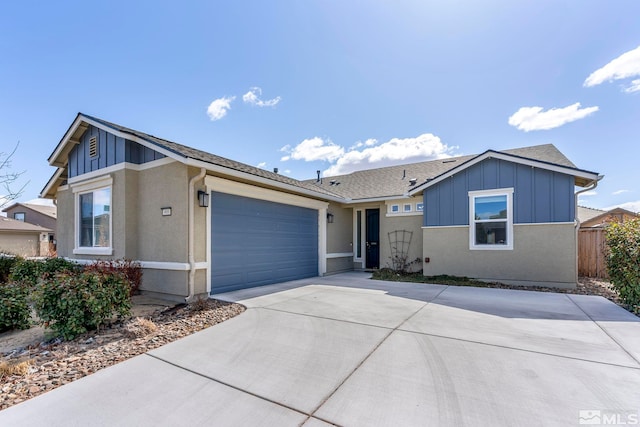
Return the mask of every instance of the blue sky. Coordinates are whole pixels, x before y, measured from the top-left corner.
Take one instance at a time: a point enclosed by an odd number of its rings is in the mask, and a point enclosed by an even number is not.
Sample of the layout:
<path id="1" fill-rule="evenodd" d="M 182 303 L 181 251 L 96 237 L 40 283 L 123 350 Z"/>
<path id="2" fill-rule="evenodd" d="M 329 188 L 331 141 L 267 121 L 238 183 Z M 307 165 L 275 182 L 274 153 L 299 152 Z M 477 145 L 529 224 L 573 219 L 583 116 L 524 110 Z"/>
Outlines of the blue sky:
<path id="1" fill-rule="evenodd" d="M 638 140 L 640 123 L 640 1 L 407 1 L 379 2 L 350 1 L 156 2 L 11 2 L 2 5 L 0 16 L 0 151 L 7 153 L 19 142 L 11 169 L 25 172 L 20 183 L 29 182 L 20 201 L 34 200 L 54 171 L 45 161 L 79 111 L 268 170 L 277 167 L 281 173 L 300 179 L 313 178 L 318 169 L 328 176 L 358 169 L 547 143 L 553 143 L 579 167 L 606 175 L 596 190 L 581 197 L 580 204 L 598 208 L 621 206 L 640 212 L 640 177 Z"/>

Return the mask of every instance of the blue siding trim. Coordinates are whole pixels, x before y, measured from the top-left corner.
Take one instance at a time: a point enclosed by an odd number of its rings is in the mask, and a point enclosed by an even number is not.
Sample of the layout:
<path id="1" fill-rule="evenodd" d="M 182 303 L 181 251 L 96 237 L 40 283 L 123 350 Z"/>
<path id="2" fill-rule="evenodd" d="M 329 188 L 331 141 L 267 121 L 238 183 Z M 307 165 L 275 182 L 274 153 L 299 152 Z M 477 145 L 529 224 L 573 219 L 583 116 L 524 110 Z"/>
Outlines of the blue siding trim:
<path id="1" fill-rule="evenodd" d="M 93 126 L 89 126 L 87 130 L 82 136 L 79 144 L 74 147 L 69 154 L 68 161 L 68 169 L 69 177 L 74 177 L 121 163 L 126 162 L 137 164 L 141 164 L 166 157 L 162 154 L 132 141 L 124 139 L 102 129 L 97 128 Z M 98 136 L 98 156 L 93 158 L 89 157 L 89 141 L 92 136 Z"/>
<path id="2" fill-rule="evenodd" d="M 423 218 L 423 226 L 449 226 L 469 224 L 469 206 L 468 191 L 487 190 L 514 187 L 514 223 L 531 223 L 572 222 L 575 217 L 574 194 L 574 176 L 496 159 L 487 159 L 460 172 L 443 181 L 425 190 L 423 198 L 425 204 Z"/>

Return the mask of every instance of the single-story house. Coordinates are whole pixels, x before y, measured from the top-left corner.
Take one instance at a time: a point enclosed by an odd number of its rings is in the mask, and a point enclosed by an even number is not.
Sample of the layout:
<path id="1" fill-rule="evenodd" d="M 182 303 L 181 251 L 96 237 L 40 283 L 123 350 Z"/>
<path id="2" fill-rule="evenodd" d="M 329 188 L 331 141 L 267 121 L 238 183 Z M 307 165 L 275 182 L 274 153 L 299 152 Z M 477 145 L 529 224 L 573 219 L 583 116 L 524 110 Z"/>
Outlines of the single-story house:
<path id="1" fill-rule="evenodd" d="M 631 219 L 638 218 L 640 215 L 631 211 L 619 207 L 608 210 L 604 210 L 581 206 L 578 206 L 578 219 L 580 223 L 580 228 L 601 228 L 611 222 L 618 222 L 622 223 Z"/>
<path id="2" fill-rule="evenodd" d="M 30 257 L 47 256 L 50 254 L 49 241 L 48 236 L 54 231 L 50 229 L 11 218 L 0 216 L 0 254 L 4 254 L 19 255 L 25 257 Z"/>
<path id="3" fill-rule="evenodd" d="M 578 168 L 552 145 L 505 150 L 354 172 L 346 175 L 300 181 L 79 113 L 49 157 L 49 163 L 57 169 L 40 196 L 58 201 L 58 255 L 84 262 L 98 258 L 126 258 L 140 261 L 144 269 L 142 291 L 160 293 L 167 297 L 183 298 L 350 270 L 388 267 L 399 261 L 428 275 L 446 274 L 519 284 L 536 284 L 571 287 L 576 284 L 576 187 L 591 188 L 602 177 L 595 173 Z"/>
<path id="4" fill-rule="evenodd" d="M 7 216 L 7 217 L 46 228 L 52 230 L 47 237 L 49 244 L 48 251 L 53 253 L 55 250 L 55 235 L 57 214 L 57 210 L 55 206 L 26 203 L 17 202 L 3 209 Z"/>

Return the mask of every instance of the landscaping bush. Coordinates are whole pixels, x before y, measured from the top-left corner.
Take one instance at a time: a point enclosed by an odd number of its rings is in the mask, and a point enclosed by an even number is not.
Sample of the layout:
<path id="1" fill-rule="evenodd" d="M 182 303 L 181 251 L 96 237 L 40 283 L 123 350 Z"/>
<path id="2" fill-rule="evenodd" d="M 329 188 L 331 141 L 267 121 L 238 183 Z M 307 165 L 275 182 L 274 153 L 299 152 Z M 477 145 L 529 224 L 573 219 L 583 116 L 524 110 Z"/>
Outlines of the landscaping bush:
<path id="1" fill-rule="evenodd" d="M 126 259 L 121 259 L 119 260 L 98 260 L 91 264 L 85 267 L 85 271 L 103 274 L 118 273 L 123 275 L 129 283 L 131 296 L 138 292 L 142 279 L 142 268 L 139 262 Z"/>
<path id="2" fill-rule="evenodd" d="M 44 260 L 40 262 L 39 270 L 41 276 L 49 276 L 53 275 L 57 273 L 68 272 L 78 272 L 82 270 L 81 266 L 72 261 L 62 258 L 52 257 Z"/>
<path id="3" fill-rule="evenodd" d="M 4 254 L 0 254 L 0 283 L 6 283 L 9 279 L 11 272 L 11 270 L 17 262 L 18 262 L 19 258 L 14 256 Z"/>
<path id="4" fill-rule="evenodd" d="M 0 284 L 0 332 L 13 329 L 28 329 L 30 326 L 30 309 L 27 298 L 31 287 L 23 283 L 10 282 L 5 284 Z"/>
<path id="5" fill-rule="evenodd" d="M 36 285 L 41 274 L 41 262 L 35 260 L 19 258 L 12 268 L 9 280 L 15 282 L 32 285 Z"/>
<path id="6" fill-rule="evenodd" d="M 622 223 L 614 222 L 608 225 L 606 231 L 606 256 L 607 270 L 612 284 L 619 294 L 623 302 L 629 305 L 632 311 L 636 313 L 640 313 L 640 219 L 636 218 Z"/>
<path id="7" fill-rule="evenodd" d="M 72 339 L 78 335 L 97 328 L 115 315 L 124 316 L 129 315 L 131 306 L 130 295 L 130 286 L 123 274 L 116 272 L 101 272 L 87 271 L 79 273 L 61 273 L 48 277 L 39 284 L 34 295 L 36 311 L 44 325 L 51 328 L 66 340 Z"/>

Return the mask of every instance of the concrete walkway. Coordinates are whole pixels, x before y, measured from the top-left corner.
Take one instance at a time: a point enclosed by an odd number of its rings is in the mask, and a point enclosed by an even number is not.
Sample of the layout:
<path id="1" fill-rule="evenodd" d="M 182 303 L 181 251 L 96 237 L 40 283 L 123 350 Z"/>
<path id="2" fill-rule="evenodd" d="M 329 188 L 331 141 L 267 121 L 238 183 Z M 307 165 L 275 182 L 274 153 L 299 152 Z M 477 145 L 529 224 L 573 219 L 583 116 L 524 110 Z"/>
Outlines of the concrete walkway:
<path id="1" fill-rule="evenodd" d="M 640 320 L 602 297 L 371 281 L 363 273 L 348 273 L 217 295 L 216 298 L 240 302 L 249 308 L 240 316 L 0 412 L 0 425 L 14 426 L 49 425 L 178 426 L 205 425 L 228 426 L 323 426 L 526 425 L 578 425 L 581 421 L 633 420 L 640 410 Z"/>

